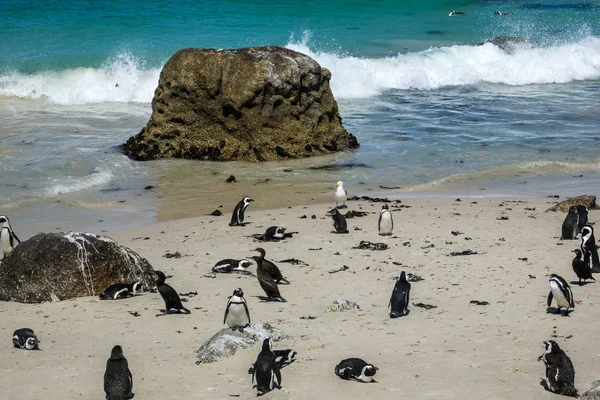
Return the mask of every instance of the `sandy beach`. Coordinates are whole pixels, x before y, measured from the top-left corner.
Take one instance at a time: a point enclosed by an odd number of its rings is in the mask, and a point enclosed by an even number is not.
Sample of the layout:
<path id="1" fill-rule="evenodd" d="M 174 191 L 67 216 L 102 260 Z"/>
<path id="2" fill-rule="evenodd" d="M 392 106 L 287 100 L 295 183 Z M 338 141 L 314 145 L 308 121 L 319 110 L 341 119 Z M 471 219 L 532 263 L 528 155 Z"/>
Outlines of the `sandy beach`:
<path id="1" fill-rule="evenodd" d="M 232 204 L 225 205 L 223 217 L 204 216 L 103 233 L 138 252 L 156 268 L 174 276 L 166 281 L 180 293 L 198 291 L 186 304 L 193 314 L 157 316 L 164 304 L 158 293 L 146 293 L 122 301 L 101 301 L 91 297 L 46 304 L 0 303 L 0 337 L 4 338 L 0 351 L 0 399 L 104 399 L 103 378 L 105 364 L 113 345 L 121 344 L 133 374 L 135 399 L 223 399 L 256 397 L 247 370 L 261 349 L 259 344 L 218 363 L 195 365 L 197 348 L 223 326 L 223 313 L 228 297 L 237 286 L 243 288 L 253 322 L 268 322 L 290 336 L 274 348 L 292 348 L 298 352 L 298 360 L 282 370 L 283 387 L 264 396 L 279 399 L 333 398 L 422 399 L 553 399 L 557 396 L 543 389 L 544 365 L 536 359 L 544 352 L 542 341 L 555 339 L 572 359 L 576 373 L 576 386 L 582 394 L 599 375 L 595 367 L 598 353 L 594 342 L 600 324 L 598 282 L 580 286 L 571 284 L 577 305 L 568 318 L 547 312 L 548 276 L 555 272 L 570 282 L 576 279 L 570 264 L 579 241 L 559 241 L 564 214 L 544 212 L 555 200 L 543 198 L 471 198 L 453 199 L 414 198 L 401 201 L 402 208 L 392 207 L 395 223 L 394 236 L 382 237 L 377 234 L 377 219 L 381 204 L 364 201 L 348 201 L 349 210 L 369 212 L 368 216 L 348 219 L 349 235 L 334 235 L 327 212 L 333 203 L 260 211 L 249 208 L 246 227 L 228 227 Z M 267 249 L 267 259 L 274 260 L 292 284 L 279 286 L 288 303 L 264 302 L 257 297 L 264 295 L 255 277 L 235 274 L 211 275 L 211 268 L 219 259 L 252 257 L 257 246 Z M 400 270 L 423 277 L 412 285 L 409 316 L 391 320 L 387 303 Z M 341 359 L 357 356 L 379 367 L 374 384 L 340 380 L 334 373 L 334 367 Z M 33 328 L 41 341 L 41 351 L 14 350 L 9 339 L 15 329 L 24 327 Z M 262 232 L 271 225 L 284 225 L 295 237 L 276 243 L 257 243 L 249 235 Z M 358 302 L 360 310 L 325 312 L 336 298 Z M 381 251 L 352 249 L 362 240 L 387 243 L 389 249 Z M 307 266 L 276 262 L 290 257 L 302 260 Z M 467 249 L 478 253 L 465 256 L 449 256 Z M 427 311 L 412 304 L 423 303 L 437 306 Z M 165 253 L 181 252 L 182 258 L 164 258 Z M 598 221 L 599 212 L 590 210 L 590 221 Z M 472 305 L 471 300 L 487 301 L 490 305 Z M 346 265 L 347 271 L 329 273 Z"/>

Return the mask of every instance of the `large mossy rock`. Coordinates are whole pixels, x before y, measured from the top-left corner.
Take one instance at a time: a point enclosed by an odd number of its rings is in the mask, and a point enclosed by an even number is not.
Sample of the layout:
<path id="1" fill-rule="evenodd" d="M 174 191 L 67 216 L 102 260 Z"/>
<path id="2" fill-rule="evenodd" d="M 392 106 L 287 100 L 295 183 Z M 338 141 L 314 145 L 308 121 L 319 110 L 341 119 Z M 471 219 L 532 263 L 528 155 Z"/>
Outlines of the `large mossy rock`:
<path id="1" fill-rule="evenodd" d="M 237 350 L 251 347 L 257 342 L 261 342 L 265 339 L 270 337 L 274 343 L 288 337 L 281 331 L 273 327 L 269 323 L 263 324 L 252 324 L 241 331 L 235 331 L 230 328 L 226 328 L 222 329 L 205 342 L 197 351 L 197 364 L 210 363 L 224 359 L 235 354 Z"/>
<path id="2" fill-rule="evenodd" d="M 596 196 L 592 195 L 581 195 L 579 196 L 573 197 L 563 201 L 545 211 L 547 212 L 551 211 L 555 212 L 558 211 L 567 212 L 571 206 L 584 205 L 590 210 L 594 210 L 598 209 L 596 202 Z"/>
<path id="3" fill-rule="evenodd" d="M 149 160 L 161 157 L 172 157 L 220 161 L 234 160 L 261 161 L 303 157 L 334 152 L 347 148 L 358 148 L 358 141 L 342 127 L 337 105 L 329 85 L 331 73 L 306 55 L 280 47 L 254 47 L 233 50 L 198 49 L 192 48 L 180 50 L 169 59 L 162 70 L 152 103 L 152 116 L 144 129 L 137 135 L 130 138 L 124 146 L 127 154 L 136 160 Z"/>
<path id="4" fill-rule="evenodd" d="M 0 301 L 14 301 L 26 303 L 36 303 L 61 300 L 85 296 L 97 296 L 112 283 L 125 283 L 140 281 L 148 288 L 153 285 L 152 267 L 146 260 L 133 251 L 117 243 L 109 237 L 86 233 L 41 233 L 18 245 L 0 264 Z"/>

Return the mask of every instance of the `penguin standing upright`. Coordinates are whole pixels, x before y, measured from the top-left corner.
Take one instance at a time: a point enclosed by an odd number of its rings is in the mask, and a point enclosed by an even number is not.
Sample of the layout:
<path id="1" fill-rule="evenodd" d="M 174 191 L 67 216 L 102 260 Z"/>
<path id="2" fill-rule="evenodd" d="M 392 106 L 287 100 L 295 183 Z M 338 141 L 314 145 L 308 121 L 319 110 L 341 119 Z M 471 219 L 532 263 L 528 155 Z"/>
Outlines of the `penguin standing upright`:
<path id="1" fill-rule="evenodd" d="M 0 215 L 0 252 L 0 261 L 8 254 L 12 251 L 15 246 L 14 241 L 15 240 L 19 243 L 21 242 L 17 236 L 12 229 L 9 219 L 5 215 Z"/>
<path id="2" fill-rule="evenodd" d="M 555 298 L 557 305 L 556 309 L 556 313 L 559 315 L 561 308 L 565 308 L 564 316 L 568 316 L 569 308 L 575 308 L 572 290 L 564 278 L 561 277 L 556 274 L 552 274 L 549 281 L 550 291 L 547 300 L 547 306 L 550 307 L 551 306 L 553 297 Z"/>
<path id="3" fill-rule="evenodd" d="M 345 217 L 338 211 L 339 210 L 335 208 L 330 211 L 331 218 L 332 217 L 334 229 L 335 229 L 335 233 L 349 233 L 349 232 L 347 228 L 347 223 Z"/>
<path id="4" fill-rule="evenodd" d="M 252 377 L 252 384 L 256 378 L 256 385 L 254 386 L 257 390 L 257 396 L 260 396 L 276 388 L 281 388 L 282 379 L 280 371 L 277 365 L 276 358 L 277 358 L 272 349 L 271 338 L 266 338 L 263 342 L 262 349 L 255 362 Z"/>
<path id="5" fill-rule="evenodd" d="M 245 217 L 245 212 L 248 207 L 254 200 L 246 195 L 240 202 L 238 202 L 233 211 L 231 221 L 229 225 L 232 226 L 243 226 L 243 222 Z"/>
<path id="6" fill-rule="evenodd" d="M 38 344 L 40 342 L 32 329 L 28 328 L 22 328 L 16 330 L 13 334 L 12 340 L 13 342 L 13 346 L 16 348 L 28 350 L 39 350 Z"/>
<path id="7" fill-rule="evenodd" d="M 571 240 L 575 239 L 577 234 L 579 231 L 578 225 L 579 219 L 579 215 L 577 206 L 570 206 L 568 213 L 564 220 L 562 225 L 562 229 L 561 240 Z"/>
<path id="8" fill-rule="evenodd" d="M 105 390 L 107 400 L 125 400 L 129 397 L 133 387 L 133 380 L 131 372 L 128 366 L 128 362 L 123 353 L 121 346 L 117 345 L 112 349 L 110 358 L 107 360 L 105 373 L 104 376 L 104 392 Z"/>
<path id="9" fill-rule="evenodd" d="M 225 259 L 218 262 L 213 266 L 212 271 L 216 273 L 226 273 L 237 272 L 248 273 L 247 268 L 252 264 L 249 260 L 243 259 L 239 260 L 233 259 Z"/>
<path id="10" fill-rule="evenodd" d="M 378 223 L 378 227 L 379 235 L 391 235 L 393 230 L 393 220 L 392 215 L 387 204 L 384 204 L 380 213 Z"/>
<path id="11" fill-rule="evenodd" d="M 390 301 L 388 306 L 391 306 L 390 318 L 396 318 L 407 315 L 409 312 L 408 308 L 411 285 L 406 279 L 406 275 L 404 271 L 402 271 L 398 280 L 395 285 L 391 296 Z"/>
<path id="12" fill-rule="evenodd" d="M 266 251 L 262 248 L 257 248 L 254 250 L 261 254 L 259 257 L 261 259 L 261 263 L 262 267 L 273 279 L 277 284 L 291 284 L 286 278 L 284 278 L 280 270 L 277 265 L 270 261 L 265 259 Z"/>
<path id="13" fill-rule="evenodd" d="M 584 226 L 588 225 L 588 210 L 587 206 L 583 205 L 577 205 L 576 208 L 577 208 L 578 216 L 578 224 L 577 233 L 580 233 Z"/>
<path id="14" fill-rule="evenodd" d="M 250 324 L 250 317 L 248 307 L 241 288 L 236 288 L 228 301 L 224 316 L 224 323 L 227 323 L 230 328 L 234 331 L 238 329 L 241 331 Z"/>
<path id="15" fill-rule="evenodd" d="M 276 282 L 268 271 L 264 268 L 264 256 L 251 256 L 256 261 L 257 265 L 257 278 L 261 287 L 265 292 L 269 300 L 272 299 L 277 299 L 282 302 L 287 302 L 281 295 L 279 291 L 278 286 Z"/>
<path id="16" fill-rule="evenodd" d="M 589 225 L 582 227 L 581 236 L 580 248 L 584 257 L 584 261 L 590 265 L 593 273 L 600 272 L 600 260 L 598 255 L 598 251 L 596 246 L 593 227 Z"/>
<path id="17" fill-rule="evenodd" d="M 364 360 L 357 358 L 349 358 L 341 361 L 334 369 L 336 375 L 343 379 L 347 380 L 352 378 L 366 383 L 375 382 L 373 378 L 378 368 L 371 364 L 366 363 Z"/>
<path id="18" fill-rule="evenodd" d="M 158 291 L 161 295 L 165 303 L 165 312 L 168 314 L 169 309 L 174 309 L 178 312 L 183 312 L 187 314 L 191 314 L 191 311 L 184 307 L 178 294 L 172 287 L 165 283 L 166 277 L 162 271 L 154 271 L 158 278 L 156 284 Z"/>
<path id="19" fill-rule="evenodd" d="M 342 181 L 338 181 L 336 185 L 336 190 L 334 194 L 334 198 L 336 202 L 336 207 L 338 207 L 339 201 L 343 203 L 341 207 L 342 208 L 346 208 L 345 202 L 347 199 L 347 193 L 344 188 L 343 186 L 343 182 Z"/>
<path id="20" fill-rule="evenodd" d="M 582 254 L 580 249 L 576 249 L 572 251 L 576 254 L 572 262 L 572 268 L 575 273 L 579 279 L 579 285 L 582 285 L 581 280 L 583 279 L 585 284 L 585 280 L 590 279 L 596 281 L 592 275 L 592 271 L 589 265 L 585 261 L 581 259 Z"/>
<path id="21" fill-rule="evenodd" d="M 566 396 L 574 397 L 578 397 L 578 392 L 574 386 L 575 374 L 574 368 L 570 359 L 554 340 L 543 341 L 546 351 L 538 360 L 542 358 L 546 367 L 546 381 L 547 389 L 554 393 Z"/>

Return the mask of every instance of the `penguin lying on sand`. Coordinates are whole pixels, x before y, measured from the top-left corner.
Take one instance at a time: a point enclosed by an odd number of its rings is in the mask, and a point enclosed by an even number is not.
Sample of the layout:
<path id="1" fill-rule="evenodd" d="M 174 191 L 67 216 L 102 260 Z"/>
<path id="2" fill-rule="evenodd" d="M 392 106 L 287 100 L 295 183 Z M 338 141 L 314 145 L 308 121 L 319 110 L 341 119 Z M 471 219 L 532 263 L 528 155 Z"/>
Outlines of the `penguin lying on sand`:
<path id="1" fill-rule="evenodd" d="M 335 374 L 341 378 L 347 380 L 352 378 L 367 383 L 372 382 L 376 382 L 373 378 L 379 368 L 367 363 L 363 360 L 358 358 L 349 358 L 341 361 L 335 368 Z"/>
<path id="2" fill-rule="evenodd" d="M 213 266 L 212 271 L 216 273 L 232 273 L 230 272 L 251 273 L 246 269 L 253 264 L 249 260 L 243 259 L 239 260 L 233 259 L 225 259 L 218 262 Z"/>
<path id="3" fill-rule="evenodd" d="M 142 287 L 142 282 L 136 282 L 127 284 L 122 283 L 114 284 L 105 289 L 104 292 L 99 295 L 100 300 L 114 300 L 121 299 L 132 296 L 132 297 L 136 296 L 138 291 L 142 292 L 141 291 Z"/>
<path id="4" fill-rule="evenodd" d="M 39 350 L 38 346 L 40 342 L 32 329 L 26 328 L 22 328 L 16 330 L 13 334 L 12 340 L 13 342 L 13 346 L 16 348 L 28 350 Z"/>

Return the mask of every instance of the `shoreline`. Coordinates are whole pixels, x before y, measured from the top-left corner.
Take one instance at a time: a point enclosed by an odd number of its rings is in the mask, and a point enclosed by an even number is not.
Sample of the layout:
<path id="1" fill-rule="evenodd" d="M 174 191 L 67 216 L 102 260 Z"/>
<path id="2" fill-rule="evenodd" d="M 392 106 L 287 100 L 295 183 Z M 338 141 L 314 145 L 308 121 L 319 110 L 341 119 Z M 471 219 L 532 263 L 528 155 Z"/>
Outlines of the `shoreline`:
<path id="1" fill-rule="evenodd" d="M 103 232 L 147 259 L 152 266 L 174 276 L 167 281 L 180 293 L 199 292 L 186 303 L 192 315 L 155 316 L 163 305 L 158 293 L 146 293 L 121 301 L 98 301 L 94 296 L 43 304 L 0 303 L 0 335 L 7 337 L 17 328 L 31 326 L 41 339 L 41 352 L 27 352 L 2 345 L 0 355 L 6 361 L 0 369 L 0 386 L 8 399 L 67 398 L 101 398 L 105 363 L 114 344 L 122 345 L 134 377 L 134 393 L 141 398 L 255 398 L 247 370 L 258 354 L 260 344 L 237 353 L 226 360 L 195 366 L 195 350 L 223 326 L 223 312 L 227 298 L 235 287 L 243 287 L 253 323 L 269 322 L 290 337 L 274 346 L 297 350 L 299 360 L 282 370 L 284 388 L 266 396 L 299 400 L 307 397 L 374 396 L 385 400 L 397 398 L 398 394 L 417 399 L 445 399 L 470 398 L 475 392 L 488 399 L 556 398 L 539 385 L 545 366 L 535 360 L 544 350 L 542 340 L 557 340 L 575 364 L 576 386 L 582 394 L 596 378 L 594 366 L 599 353 L 588 345 L 598 325 L 590 322 L 600 318 L 600 294 L 593 283 L 581 287 L 571 284 L 577 304 L 569 319 L 546 311 L 549 273 L 556 272 L 572 282 L 571 258 L 578 241 L 558 241 L 564 213 L 544 213 L 556 200 L 544 198 L 509 199 L 491 198 L 469 199 L 414 198 L 401 201 L 404 208 L 393 208 L 395 227 L 393 237 L 377 236 L 377 216 L 382 204 L 349 200 L 347 209 L 368 212 L 366 217 L 348 219 L 349 235 L 331 234 L 331 219 L 325 214 L 334 204 L 317 204 L 267 210 L 248 209 L 246 227 L 228 227 L 229 216 L 202 216 Z M 249 257 L 257 245 L 267 249 L 267 258 L 275 261 L 292 284 L 279 287 L 287 303 L 263 302 L 258 299 L 263 293 L 255 277 L 223 273 L 211 278 L 210 268 L 220 259 Z M 395 278 L 401 270 L 422 276 L 423 281 L 413 282 L 408 316 L 389 320 L 387 306 Z M 360 357 L 380 368 L 374 385 L 346 382 L 333 375 L 333 367 L 343 358 Z M 276 243 L 256 243 L 250 236 L 278 223 L 297 233 L 293 238 Z M 327 306 L 340 297 L 360 304 L 360 310 L 326 312 Z M 362 240 L 386 243 L 391 247 L 383 252 L 352 249 Z M 280 263 L 290 257 L 307 262 L 307 266 Z M 478 254 L 453 257 L 447 254 L 470 249 Z M 437 306 L 429 311 L 415 306 L 417 302 Z M 600 211 L 590 211 L 590 221 L 600 220 Z M 345 265 L 350 269 L 333 275 L 329 271 Z M 488 301 L 487 307 L 469 304 L 471 300 Z M 181 252 L 181 258 L 165 258 L 165 253 Z M 25 386 L 10 384 L 31 376 Z M 130 316 L 129 311 L 139 311 L 141 317 Z"/>

